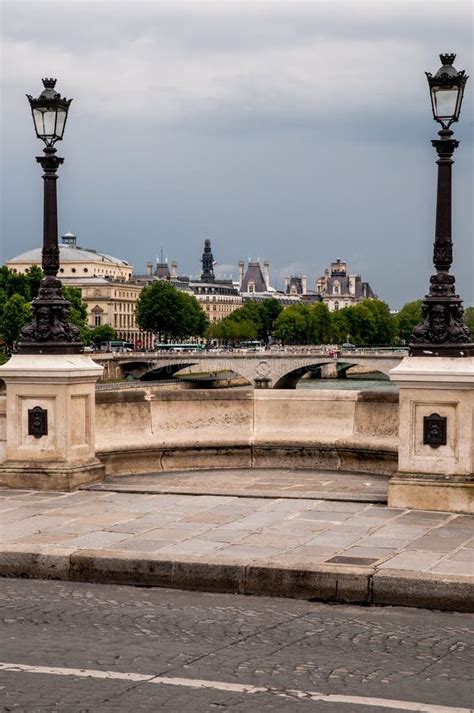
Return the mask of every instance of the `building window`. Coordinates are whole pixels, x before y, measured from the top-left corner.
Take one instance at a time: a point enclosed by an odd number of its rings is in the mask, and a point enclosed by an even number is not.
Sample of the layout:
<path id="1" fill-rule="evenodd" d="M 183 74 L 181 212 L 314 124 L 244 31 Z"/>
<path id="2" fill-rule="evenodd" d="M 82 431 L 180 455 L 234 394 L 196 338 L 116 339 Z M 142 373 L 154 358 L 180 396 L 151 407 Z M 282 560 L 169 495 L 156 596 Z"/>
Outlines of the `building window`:
<path id="1" fill-rule="evenodd" d="M 100 326 L 101 324 L 101 316 L 99 315 L 95 315 L 94 320 L 95 327 L 96 326 Z"/>
<path id="2" fill-rule="evenodd" d="M 334 304 L 334 311 L 338 311 L 339 309 L 339 303 L 337 300 Z"/>
<path id="3" fill-rule="evenodd" d="M 76 269 L 75 268 L 71 268 L 71 272 L 74 273 L 76 272 Z"/>
<path id="4" fill-rule="evenodd" d="M 87 273 L 88 272 L 88 268 L 86 267 L 83 269 L 84 273 Z"/>

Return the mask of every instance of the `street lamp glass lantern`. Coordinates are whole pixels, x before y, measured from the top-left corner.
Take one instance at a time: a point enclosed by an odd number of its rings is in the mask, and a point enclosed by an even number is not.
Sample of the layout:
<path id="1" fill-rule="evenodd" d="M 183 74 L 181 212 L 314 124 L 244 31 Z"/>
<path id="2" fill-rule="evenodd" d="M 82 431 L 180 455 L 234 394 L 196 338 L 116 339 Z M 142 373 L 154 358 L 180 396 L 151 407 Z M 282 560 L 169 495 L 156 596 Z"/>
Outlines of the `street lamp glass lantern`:
<path id="1" fill-rule="evenodd" d="M 434 120 L 438 121 L 446 130 L 453 123 L 459 120 L 465 85 L 468 78 L 465 74 L 465 70 L 458 72 L 453 65 L 456 54 L 440 54 L 442 65 L 434 77 L 430 73 L 426 73 L 430 89 L 431 100 Z"/>
<path id="2" fill-rule="evenodd" d="M 70 103 L 73 100 L 64 98 L 55 90 L 56 79 L 43 79 L 44 89 L 38 98 L 33 98 L 31 95 L 27 95 L 30 105 L 37 137 L 43 141 L 48 147 L 52 147 L 57 141 L 62 140 Z"/>

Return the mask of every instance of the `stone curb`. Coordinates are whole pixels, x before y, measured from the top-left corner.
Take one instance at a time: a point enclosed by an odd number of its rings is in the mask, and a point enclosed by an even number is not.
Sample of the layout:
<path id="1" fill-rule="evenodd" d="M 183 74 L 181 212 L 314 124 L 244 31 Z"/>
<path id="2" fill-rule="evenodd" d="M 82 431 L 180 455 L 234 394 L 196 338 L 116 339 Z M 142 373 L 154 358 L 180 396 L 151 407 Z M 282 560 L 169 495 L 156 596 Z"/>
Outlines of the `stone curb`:
<path id="1" fill-rule="evenodd" d="M 237 560 L 225 562 L 210 558 L 206 560 L 184 556 L 165 559 L 142 553 L 134 555 L 119 551 L 79 550 L 57 547 L 30 548 L 18 545 L 0 552 L 0 576 L 25 578 L 56 579 L 66 581 L 163 587 L 207 592 L 230 593 L 263 596 L 276 596 L 326 602 L 352 604 L 405 606 L 449 611 L 474 612 L 474 582 L 472 578 L 395 570 L 376 571 L 373 567 L 358 567 L 322 564 L 313 566 L 245 563 Z"/>

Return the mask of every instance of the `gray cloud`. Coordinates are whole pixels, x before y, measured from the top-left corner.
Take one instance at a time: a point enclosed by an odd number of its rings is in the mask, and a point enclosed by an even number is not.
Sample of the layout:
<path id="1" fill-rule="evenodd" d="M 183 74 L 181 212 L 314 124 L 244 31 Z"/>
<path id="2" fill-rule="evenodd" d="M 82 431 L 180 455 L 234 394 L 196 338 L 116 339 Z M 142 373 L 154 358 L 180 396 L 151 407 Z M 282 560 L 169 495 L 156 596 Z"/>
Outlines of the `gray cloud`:
<path id="1" fill-rule="evenodd" d="M 177 258 L 183 271 L 198 273 L 203 236 L 210 234 L 218 263 L 234 265 L 249 255 L 269 258 L 278 281 L 292 264 L 313 281 L 335 256 L 348 260 L 381 296 L 394 305 L 425 293 L 429 279 L 434 215 L 435 163 L 429 140 L 437 130 L 431 119 L 424 69 L 437 70 L 439 51 L 457 50 L 459 67 L 467 67 L 472 51 L 470 3 L 451 1 L 447 24 L 445 3 L 431 2 L 287 2 L 137 2 L 40 1 L 32 3 L 3 1 L 3 60 L 2 114 L 3 128 L 2 234 L 5 258 L 39 243 L 41 236 L 41 180 L 33 158 L 40 148 L 33 136 L 24 94 L 39 91 L 39 76 L 59 76 L 58 89 L 74 99 L 62 153 L 67 158 L 60 176 L 60 230 L 74 230 L 85 244 L 131 259 L 140 271 L 163 243 L 170 258 Z M 462 140 L 455 164 L 455 238 L 458 285 L 466 300 L 472 302 L 472 168 L 469 155 L 469 103 L 455 134 Z"/>

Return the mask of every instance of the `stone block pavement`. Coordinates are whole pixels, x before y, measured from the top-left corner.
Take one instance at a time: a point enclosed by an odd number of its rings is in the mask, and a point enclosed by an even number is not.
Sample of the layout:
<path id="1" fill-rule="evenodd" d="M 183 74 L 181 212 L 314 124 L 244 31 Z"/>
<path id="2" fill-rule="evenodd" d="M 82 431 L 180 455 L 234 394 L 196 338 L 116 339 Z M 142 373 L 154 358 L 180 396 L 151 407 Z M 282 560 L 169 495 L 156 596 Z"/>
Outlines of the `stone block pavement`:
<path id="1" fill-rule="evenodd" d="M 86 490 L 70 493 L 0 490 L 0 576 L 21 576 L 135 584 L 212 591 L 288 596 L 315 600 L 372 604 L 395 604 L 467 611 L 474 607 L 474 517 L 438 512 L 395 509 L 382 504 L 386 480 L 371 476 L 349 476 L 339 473 L 303 475 L 296 471 L 241 471 L 243 496 L 225 494 L 234 491 L 238 474 L 221 471 L 222 494 L 199 494 L 217 486 L 217 472 L 206 473 L 139 476 L 115 479 Z M 174 487 L 187 489 L 188 494 L 170 492 Z M 299 488 L 304 480 L 304 498 Z M 286 496 L 280 492 L 285 481 Z"/>

